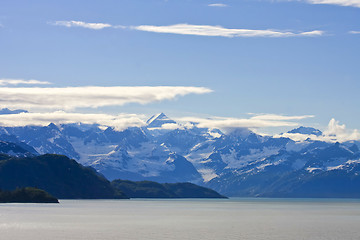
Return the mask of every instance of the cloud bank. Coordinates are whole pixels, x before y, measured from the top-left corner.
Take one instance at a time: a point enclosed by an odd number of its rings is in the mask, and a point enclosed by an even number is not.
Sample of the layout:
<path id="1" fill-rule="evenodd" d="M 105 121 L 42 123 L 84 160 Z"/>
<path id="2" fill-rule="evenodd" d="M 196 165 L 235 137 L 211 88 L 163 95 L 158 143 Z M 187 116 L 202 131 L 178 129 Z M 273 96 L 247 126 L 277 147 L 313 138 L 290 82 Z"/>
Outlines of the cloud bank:
<path id="1" fill-rule="evenodd" d="M 130 127 L 142 127 L 146 125 L 147 116 L 140 114 L 131 114 L 123 113 L 115 115 L 107 114 L 71 113 L 63 111 L 53 111 L 55 112 L 39 113 L 23 112 L 15 114 L 6 114 L 0 115 L 0 126 L 14 127 L 29 126 L 46 126 L 53 122 L 57 125 L 64 124 L 97 124 L 101 127 L 111 127 L 118 131 L 124 130 Z M 272 118 L 269 118 L 270 115 L 260 115 L 255 118 L 250 118 L 246 119 L 238 118 L 210 117 L 212 118 L 188 117 L 184 117 L 175 119 L 178 123 L 170 123 L 164 124 L 159 128 L 153 128 L 158 130 L 162 129 L 167 130 L 181 129 L 197 127 L 202 128 L 219 129 L 226 133 L 249 132 L 247 129 L 252 129 L 276 127 L 294 127 L 299 126 L 299 123 L 290 120 L 298 120 L 312 117 L 311 115 L 297 116 L 287 116 L 271 114 Z M 296 133 L 286 133 L 273 135 L 276 137 L 286 137 L 298 142 L 303 142 L 308 139 L 316 141 L 335 142 L 345 142 L 349 141 L 360 140 L 360 134 L 358 130 L 348 130 L 345 125 L 340 123 L 334 119 L 331 119 L 326 129 L 321 136 Z"/>
<path id="2" fill-rule="evenodd" d="M 35 125 L 36 126 L 45 126 L 51 123 L 60 124 L 78 123 L 87 124 L 98 124 L 102 126 L 108 126 L 113 127 L 117 130 L 123 130 L 129 127 L 138 127 L 145 126 L 147 118 L 145 115 L 137 114 L 117 114 L 119 115 L 88 113 L 71 113 L 63 111 L 56 111 L 44 113 L 23 112 L 16 114 L 8 114 L 0 115 L 0 126 L 7 126 L 11 127 Z M 265 120 L 249 118 L 250 119 L 216 117 L 209 118 L 191 117 L 175 118 L 178 123 L 167 123 L 156 129 L 164 129 L 169 130 L 191 128 L 195 126 L 201 128 L 220 129 L 223 131 L 228 133 L 239 129 L 250 128 L 277 127 L 287 127 L 298 126 L 299 124 L 295 122 L 285 121 L 270 119 Z M 271 115 L 274 116 L 278 116 L 279 119 L 287 116 L 277 115 Z M 292 116 L 288 116 L 289 120 Z"/>
<path id="3" fill-rule="evenodd" d="M 203 94 L 212 92 L 210 88 L 198 87 L 170 86 L 150 86 L 128 87 L 106 87 L 89 86 L 85 87 L 48 88 L 8 88 L 6 87 L 0 88 L 0 107 L 5 108 L 19 108 L 31 110 L 36 109 L 71 110 L 78 108 L 95 108 L 107 106 L 121 106 L 125 104 L 132 103 L 147 104 L 152 102 L 156 102 L 175 99 L 176 97 L 183 96 L 190 94 Z"/>
<path id="4" fill-rule="evenodd" d="M 44 85 L 51 84 L 50 82 L 44 81 L 35 80 L 31 79 L 32 80 L 18 79 L 0 79 L 0 86 L 13 85 L 18 85 L 22 84 L 27 85 Z"/>
<path id="5" fill-rule="evenodd" d="M 140 127 L 145 125 L 147 123 L 144 121 L 145 115 L 129 114 L 118 114 L 118 115 L 100 114 L 69 113 L 62 111 L 54 111 L 56 112 L 44 113 L 24 113 L 14 114 L 0 115 L 0 125 L 3 126 L 13 127 L 28 126 L 46 126 L 51 123 L 55 123 L 56 125 L 63 124 L 79 123 L 86 124 L 97 124 L 101 126 L 112 127 L 116 130 L 120 131 L 125 129 L 129 127 Z"/>
<path id="6" fill-rule="evenodd" d="M 284 37 L 310 37 L 321 36 L 325 33 L 323 31 L 317 30 L 306 32 L 301 32 L 297 33 L 288 31 L 268 30 L 237 29 L 225 28 L 221 26 L 200 25 L 182 24 L 175 24 L 177 25 L 161 26 L 146 25 L 134 26 L 130 28 L 141 31 L 160 33 L 166 33 L 186 35 L 208 36 L 229 37 L 229 38 L 236 37 L 271 37 L 275 38 Z"/>
<path id="7" fill-rule="evenodd" d="M 296 116 L 287 116 L 272 114 L 267 114 L 263 115 L 258 115 L 247 119 L 243 118 L 234 118 L 214 117 L 208 118 L 190 117 L 186 117 L 175 119 L 181 122 L 185 122 L 186 124 L 191 123 L 197 127 L 202 128 L 219 129 L 223 131 L 228 133 L 236 130 L 240 128 L 258 128 L 281 127 L 294 127 L 299 125 L 299 123 L 290 120 L 299 120 L 311 117 L 313 117 L 312 115 Z"/>

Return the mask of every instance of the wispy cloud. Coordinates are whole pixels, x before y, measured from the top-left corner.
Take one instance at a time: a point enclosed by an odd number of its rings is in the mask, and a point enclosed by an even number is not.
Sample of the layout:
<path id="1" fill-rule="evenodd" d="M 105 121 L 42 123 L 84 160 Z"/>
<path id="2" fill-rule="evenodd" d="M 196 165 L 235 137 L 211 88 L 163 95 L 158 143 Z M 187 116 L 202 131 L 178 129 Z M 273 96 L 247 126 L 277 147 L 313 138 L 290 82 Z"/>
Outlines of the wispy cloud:
<path id="1" fill-rule="evenodd" d="M 22 113 L 16 114 L 0 115 L 0 125 L 3 126 L 13 127 L 26 126 L 45 126 L 51 123 L 60 124 L 82 123 L 83 124 L 97 124 L 101 126 L 112 127 L 116 130 L 120 131 L 125 129 L 129 127 L 140 127 L 146 124 L 144 115 L 132 114 L 126 114 L 124 113 L 116 115 L 102 114 L 69 113 L 63 111 L 55 111 L 57 112 L 37 113 Z"/>
<path id="2" fill-rule="evenodd" d="M 227 7 L 228 5 L 227 4 L 219 3 L 214 3 L 212 4 L 208 4 L 208 6 L 213 7 Z"/>
<path id="3" fill-rule="evenodd" d="M 275 38 L 286 37 L 313 37 L 320 36 L 324 35 L 324 32 L 320 30 L 316 30 L 303 32 L 298 32 L 275 30 L 269 29 L 263 30 L 243 29 L 225 28 L 221 26 L 201 25 L 179 24 L 164 26 L 145 25 L 133 26 L 112 25 L 107 23 L 88 23 L 80 21 L 56 21 L 53 25 L 63 26 L 68 27 L 80 27 L 98 30 L 105 28 L 114 28 L 129 29 L 141 31 L 160 33 L 165 33 L 187 35 L 205 36 L 230 37 L 228 38 L 237 37 L 271 37 Z"/>
<path id="4" fill-rule="evenodd" d="M 0 86 L 11 85 L 22 85 L 20 84 L 29 85 L 47 85 L 52 83 L 45 81 L 34 80 L 32 78 L 31 80 L 19 79 L 0 79 Z"/>
<path id="5" fill-rule="evenodd" d="M 313 115 L 309 115 L 293 116 L 289 116 L 273 114 L 260 114 L 262 115 L 257 115 L 251 118 L 251 119 L 264 120 L 268 120 L 272 121 L 276 120 L 276 121 L 280 120 L 281 121 L 296 120 L 300 120 L 310 118 L 316 117 Z"/>
<path id="6" fill-rule="evenodd" d="M 230 132 L 240 128 L 258 128 L 281 127 L 294 127 L 300 124 L 291 120 L 300 120 L 308 118 L 313 116 L 312 115 L 296 116 L 287 116 L 271 114 L 267 114 L 265 115 L 259 115 L 254 117 L 248 118 L 237 118 L 215 117 L 206 118 L 192 117 L 188 117 L 178 118 L 177 121 L 184 122 L 188 124 L 189 122 L 200 128 L 215 128 L 220 129 L 226 132 Z"/>
<path id="7" fill-rule="evenodd" d="M 105 23 L 89 23 L 81 21 L 77 21 L 71 20 L 73 21 L 58 21 L 50 23 L 51 24 L 59 26 L 72 27 L 79 27 L 91 29 L 96 30 L 113 27 L 111 24 Z"/>
<path id="8" fill-rule="evenodd" d="M 360 0 L 276 0 L 279 2 L 289 1 L 304 2 L 312 4 L 321 4 L 334 5 L 350 7 L 360 7 Z"/>
<path id="9" fill-rule="evenodd" d="M 334 5 L 347 6 L 356 7 L 360 7 L 360 0 L 305 0 L 308 2 L 314 4 L 329 4 Z"/>
<path id="10" fill-rule="evenodd" d="M 160 33 L 166 33 L 187 35 L 208 36 L 234 37 L 290 37 L 298 37 L 302 36 L 305 37 L 316 36 L 320 36 L 324 34 L 324 31 L 317 30 L 306 32 L 301 32 L 297 33 L 288 31 L 268 30 L 237 29 L 225 28 L 221 26 L 200 25 L 182 24 L 175 24 L 177 25 L 161 26 L 146 25 L 134 26 L 130 28 L 141 31 Z"/>
<path id="11" fill-rule="evenodd" d="M 360 34 L 360 31 L 350 31 L 347 33 L 354 34 Z"/>
<path id="12" fill-rule="evenodd" d="M 35 109 L 70 110 L 83 107 L 87 107 L 94 108 L 106 106 L 119 106 L 130 103 L 148 104 L 148 103 L 174 99 L 179 96 L 184 96 L 190 94 L 201 94 L 213 92 L 210 88 L 198 87 L 170 86 L 148 86 L 124 87 L 120 86 L 110 87 L 86 86 L 84 87 L 47 88 L 8 88 L 6 87 L 0 88 L 0 107 Z"/>

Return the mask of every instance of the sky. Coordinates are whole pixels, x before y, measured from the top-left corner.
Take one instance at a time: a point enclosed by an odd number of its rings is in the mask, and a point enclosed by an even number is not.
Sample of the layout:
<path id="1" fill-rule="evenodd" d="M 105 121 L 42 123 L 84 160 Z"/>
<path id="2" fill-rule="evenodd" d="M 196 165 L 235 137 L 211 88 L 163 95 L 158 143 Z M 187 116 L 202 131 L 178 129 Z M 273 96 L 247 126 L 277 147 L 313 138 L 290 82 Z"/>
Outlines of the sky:
<path id="1" fill-rule="evenodd" d="M 350 133 L 360 128 L 359 94 L 360 84 L 360 0 L 155 0 L 49 1 L 1 0 L 0 8 L 0 108 L 25 109 L 31 113 L 15 116 L 4 116 L 0 123 L 17 125 L 41 119 L 69 121 L 80 119 L 88 121 L 97 118 L 105 122 L 114 121 L 120 126 L 140 125 L 153 114 L 163 112 L 175 119 L 195 120 L 207 126 L 228 128 L 249 127 L 271 133 L 277 133 L 301 125 L 317 127 L 323 130 L 334 124 L 340 129 L 349 129 Z"/>

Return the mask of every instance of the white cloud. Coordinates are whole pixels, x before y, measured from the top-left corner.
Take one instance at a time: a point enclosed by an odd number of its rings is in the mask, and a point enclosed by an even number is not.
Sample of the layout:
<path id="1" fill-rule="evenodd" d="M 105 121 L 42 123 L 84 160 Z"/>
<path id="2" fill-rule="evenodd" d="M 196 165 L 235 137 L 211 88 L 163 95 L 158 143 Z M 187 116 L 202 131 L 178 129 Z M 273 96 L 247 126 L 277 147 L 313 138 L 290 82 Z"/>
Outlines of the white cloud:
<path id="1" fill-rule="evenodd" d="M 228 5 L 227 4 L 219 3 L 212 3 L 214 4 L 210 4 L 207 6 L 214 7 L 227 7 Z"/>
<path id="2" fill-rule="evenodd" d="M 129 127 L 140 127 L 146 124 L 144 115 L 130 114 L 108 115 L 110 114 L 93 114 L 73 113 L 69 113 L 62 111 L 55 111 L 57 112 L 43 113 L 22 113 L 16 114 L 0 115 L 0 125 L 3 126 L 14 127 L 34 125 L 35 126 L 46 126 L 51 123 L 60 124 L 81 123 L 86 124 L 98 124 L 101 126 L 113 127 L 117 130 L 123 130 Z"/>
<path id="3" fill-rule="evenodd" d="M 297 133 L 281 133 L 283 134 L 278 134 L 274 135 L 274 137 L 279 138 L 283 137 L 286 138 L 292 139 L 294 141 L 298 142 L 302 142 L 310 138 L 310 139 L 314 140 L 318 140 L 318 137 L 314 135 L 303 134 Z"/>
<path id="4" fill-rule="evenodd" d="M 219 129 L 224 132 L 228 133 L 236 131 L 244 131 L 249 132 L 248 128 L 255 132 L 260 128 L 283 127 L 295 127 L 299 125 L 299 123 L 293 121 L 296 120 L 300 120 L 312 117 L 314 117 L 313 115 L 293 116 L 287 116 L 272 114 L 265 114 L 261 115 L 256 115 L 255 117 L 247 118 L 240 118 L 220 117 L 216 116 L 208 117 L 198 117 L 190 116 L 175 118 L 174 119 L 177 123 L 164 124 L 160 127 L 154 128 L 149 129 L 152 130 L 162 130 L 185 129 L 190 129 L 194 127 L 203 128 L 215 129 Z"/>
<path id="5" fill-rule="evenodd" d="M 29 85 L 44 85 L 51 84 L 50 82 L 44 81 L 35 80 L 31 79 L 32 80 L 18 79 L 0 79 L 0 86 L 11 85 L 18 85 L 22 84 Z"/>
<path id="6" fill-rule="evenodd" d="M 98 30 L 105 28 L 112 28 L 131 29 L 141 31 L 161 33 L 166 33 L 187 35 L 208 36 L 235 37 L 272 37 L 276 38 L 281 37 L 313 37 L 320 36 L 324 35 L 324 32 L 320 30 L 317 30 L 305 32 L 297 32 L 274 30 L 270 29 L 264 30 L 242 29 L 235 29 L 225 28 L 221 26 L 201 25 L 182 24 L 178 24 L 166 26 L 143 25 L 137 26 L 126 26 L 118 25 L 114 26 L 110 24 L 106 23 L 88 23 L 80 21 L 57 21 L 51 24 L 60 26 L 71 27 L 80 27 Z M 219 7 L 223 4 L 211 4 L 210 5 Z"/>
<path id="7" fill-rule="evenodd" d="M 360 34 L 360 31 L 349 31 L 350 34 Z"/>
<path id="8" fill-rule="evenodd" d="M 120 106 L 129 103 L 147 104 L 152 102 L 156 102 L 175 99 L 176 97 L 191 94 L 201 94 L 213 92 L 210 88 L 198 87 L 168 86 L 158 86 L 118 87 L 120 86 L 110 87 L 85 86 L 85 87 L 46 88 L 8 88 L 6 87 L 0 88 L 0 107 L 7 108 L 38 109 L 71 110 L 78 108 L 87 107 L 94 108 L 106 106 Z"/>
<path id="9" fill-rule="evenodd" d="M 288 31 L 281 31 L 268 29 L 268 30 L 237 29 L 225 28 L 221 26 L 200 25 L 182 24 L 175 24 L 177 25 L 161 26 L 146 25 L 134 26 L 130 28 L 141 31 L 161 33 L 167 33 L 187 35 L 210 36 L 233 37 L 285 37 L 316 36 L 321 36 L 325 33 L 323 31 L 317 30 L 306 32 L 301 32 L 297 33 Z"/>
<path id="10" fill-rule="evenodd" d="M 306 2 L 308 2 L 312 4 L 327 4 L 334 5 L 347 6 L 356 7 L 360 7 L 360 0 L 306 0 Z"/>
<path id="11" fill-rule="evenodd" d="M 137 114 L 117 114 L 119 115 L 103 114 L 77 113 L 71 113 L 63 111 L 54 111 L 56 112 L 36 113 L 30 112 L 15 114 L 10 114 L 0 115 L 0 126 L 8 126 L 10 127 L 34 125 L 39 126 L 45 126 L 51 123 L 60 124 L 78 123 L 89 124 L 98 124 L 101 126 L 108 126 L 113 127 L 117 130 L 123 130 L 129 127 L 138 127 L 145 126 L 147 118 L 145 115 Z M 298 123 L 289 121 L 277 121 L 271 120 L 247 119 L 236 118 L 214 117 L 210 118 L 190 117 L 175 118 L 175 120 L 180 123 L 170 123 L 164 124 L 159 128 L 154 128 L 149 130 L 161 130 L 159 129 L 169 130 L 189 128 L 197 127 L 202 128 L 219 129 L 225 132 L 242 131 L 246 128 L 283 127 L 294 127 L 299 125 Z"/>
<path id="12" fill-rule="evenodd" d="M 71 20 L 73 21 L 57 21 L 51 24 L 59 26 L 72 27 L 81 27 L 96 30 L 101 30 L 99 29 L 114 27 L 110 24 L 106 23 L 89 23 L 81 21 L 77 21 Z"/>
<path id="13" fill-rule="evenodd" d="M 347 130 L 345 124 L 341 125 L 340 125 L 339 121 L 338 121 L 333 118 L 334 119 L 331 119 L 326 130 L 324 131 L 324 135 L 331 139 L 331 138 L 337 141 L 342 142 L 354 140 L 360 140 L 360 134 L 357 129 L 353 130 Z"/>
<path id="14" fill-rule="evenodd" d="M 286 137 L 298 142 L 302 142 L 308 139 L 314 140 L 315 141 L 336 142 L 343 142 L 356 140 L 360 140 L 360 134 L 358 130 L 357 129 L 353 130 L 348 130 L 344 124 L 342 125 L 337 121 L 335 119 L 331 119 L 326 129 L 321 136 L 317 136 L 312 134 L 288 133 L 286 133 L 275 135 L 275 137 Z"/>
<path id="15" fill-rule="evenodd" d="M 292 116 L 288 116 L 273 114 L 263 114 L 261 115 L 257 115 L 251 118 L 251 119 L 264 120 L 282 120 L 280 121 L 287 120 L 301 120 L 303 119 L 316 117 L 314 115 L 310 115 Z"/>
<path id="16" fill-rule="evenodd" d="M 319 4 L 334 5 L 350 7 L 360 7 L 360 0 L 276 0 L 279 2 L 290 1 L 305 2 L 311 4 Z"/>
<path id="17" fill-rule="evenodd" d="M 183 129 L 186 127 L 176 123 L 164 123 L 166 124 L 162 124 L 161 127 L 151 128 L 147 128 L 150 130 L 168 130 Z"/>
<path id="18" fill-rule="evenodd" d="M 216 117 L 206 118 L 192 117 L 188 117 L 178 118 L 177 121 L 191 123 L 195 124 L 198 128 L 216 128 L 226 132 L 231 132 L 240 128 L 258 128 L 281 127 L 294 127 L 299 125 L 298 123 L 290 120 L 299 120 L 304 119 L 309 117 L 313 117 L 312 115 L 298 116 L 286 116 L 271 114 L 272 115 L 266 114 L 268 115 L 258 115 L 258 116 L 246 119 L 244 118 L 234 118 Z"/>

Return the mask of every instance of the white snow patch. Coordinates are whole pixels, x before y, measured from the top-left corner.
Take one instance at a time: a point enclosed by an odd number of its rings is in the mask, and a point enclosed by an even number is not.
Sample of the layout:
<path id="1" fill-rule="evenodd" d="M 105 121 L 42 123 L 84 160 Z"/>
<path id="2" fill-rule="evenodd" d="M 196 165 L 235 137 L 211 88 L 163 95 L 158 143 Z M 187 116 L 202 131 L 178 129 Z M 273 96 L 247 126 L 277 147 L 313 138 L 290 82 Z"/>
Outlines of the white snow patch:
<path id="1" fill-rule="evenodd" d="M 185 156 L 186 159 L 195 165 L 199 163 L 203 163 L 204 160 L 208 158 L 213 153 L 214 149 L 214 147 L 208 142 L 204 142 L 206 143 L 200 143 L 196 145 L 191 149 L 189 154 Z M 204 147 L 205 146 L 207 147 Z"/>
<path id="2" fill-rule="evenodd" d="M 355 164 L 353 163 L 357 164 L 355 163 L 360 163 L 360 159 L 358 160 L 349 160 L 345 163 L 348 164 Z"/>
<path id="3" fill-rule="evenodd" d="M 345 165 L 340 165 L 332 167 L 327 167 L 327 171 L 330 171 L 339 169 L 343 169 Z"/>
<path id="4" fill-rule="evenodd" d="M 305 169 L 307 170 L 307 171 L 311 173 L 314 171 L 318 170 L 322 170 L 323 169 L 319 168 L 311 167 L 313 168 L 309 167 Z"/>
<path id="5" fill-rule="evenodd" d="M 230 154 L 227 154 L 221 155 L 222 158 L 225 163 L 228 164 L 227 168 L 239 169 L 249 165 L 250 163 L 262 161 L 266 158 L 271 156 L 274 155 L 278 154 L 279 150 L 279 148 L 264 148 L 262 149 L 250 149 L 250 154 L 245 156 L 237 157 L 237 153 L 234 149 L 230 150 Z"/>
<path id="6" fill-rule="evenodd" d="M 101 145 L 94 142 L 90 142 L 86 144 L 84 142 L 82 139 L 72 137 L 68 139 L 69 141 L 72 145 L 75 150 L 79 155 L 80 156 L 79 163 L 86 165 L 91 165 L 93 160 L 94 160 L 94 157 L 99 156 L 105 156 L 111 154 L 112 150 L 113 152 L 117 146 L 115 145 L 109 145 L 107 144 Z"/>
<path id="7" fill-rule="evenodd" d="M 271 166 L 275 164 L 269 163 L 265 163 L 267 164 L 263 164 L 257 167 L 257 169 L 262 170 L 264 170 L 267 166 Z"/>
<path id="8" fill-rule="evenodd" d="M 216 139 L 216 138 L 220 138 L 222 135 L 220 133 L 211 131 L 209 130 L 207 133 L 212 137 Z"/>
<path id="9" fill-rule="evenodd" d="M 204 181 L 204 182 L 208 182 L 213 179 L 213 178 L 218 177 L 218 176 L 213 169 L 207 168 L 201 168 L 203 169 L 198 169 L 198 171 L 201 175 Z"/>

